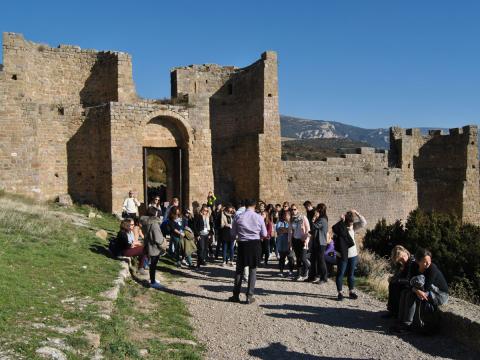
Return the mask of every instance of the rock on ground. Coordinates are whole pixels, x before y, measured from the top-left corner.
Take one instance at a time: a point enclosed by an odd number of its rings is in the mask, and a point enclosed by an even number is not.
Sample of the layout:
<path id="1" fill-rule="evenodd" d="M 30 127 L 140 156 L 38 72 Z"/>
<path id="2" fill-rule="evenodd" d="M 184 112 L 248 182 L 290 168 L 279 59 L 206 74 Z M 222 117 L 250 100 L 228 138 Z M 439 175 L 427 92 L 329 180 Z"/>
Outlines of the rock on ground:
<path id="1" fill-rule="evenodd" d="M 323 285 L 295 282 L 288 278 L 279 277 L 276 262 L 267 268 L 259 268 L 257 274 L 256 296 L 257 302 L 251 305 L 226 302 L 232 291 L 234 268 L 210 265 L 198 271 L 182 270 L 184 278 L 176 282 L 166 290 L 184 298 L 193 317 L 192 321 L 198 340 L 206 345 L 206 358 L 218 360 L 273 359 L 399 359 L 419 359 L 442 358 L 469 359 L 479 358 L 477 354 L 445 336 L 426 337 L 411 333 L 399 336 L 389 334 L 388 329 L 392 324 L 391 320 L 382 319 L 380 315 L 384 313 L 385 304 L 360 291 L 358 300 L 345 299 L 342 303 L 336 300 L 336 289 L 333 281 Z"/>
<path id="2" fill-rule="evenodd" d="M 61 351 L 55 348 L 54 348 L 46 346 L 40 348 L 36 350 L 37 355 L 42 358 L 46 359 L 59 360 L 67 360 L 67 358 L 65 354 Z"/>

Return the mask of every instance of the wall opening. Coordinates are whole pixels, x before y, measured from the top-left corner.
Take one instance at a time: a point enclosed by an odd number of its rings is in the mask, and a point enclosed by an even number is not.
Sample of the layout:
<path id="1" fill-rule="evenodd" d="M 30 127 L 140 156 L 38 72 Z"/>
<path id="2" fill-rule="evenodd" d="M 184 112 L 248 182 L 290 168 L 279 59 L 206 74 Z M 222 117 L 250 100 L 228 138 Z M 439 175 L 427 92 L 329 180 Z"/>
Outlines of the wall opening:
<path id="1" fill-rule="evenodd" d="M 155 196 L 159 196 L 161 203 L 171 200 L 172 197 L 179 197 L 182 205 L 184 204 L 185 196 L 185 183 L 184 170 L 186 165 L 182 149 L 177 147 L 173 148 L 160 148 L 144 147 L 144 192 L 147 205 L 153 200 Z"/>

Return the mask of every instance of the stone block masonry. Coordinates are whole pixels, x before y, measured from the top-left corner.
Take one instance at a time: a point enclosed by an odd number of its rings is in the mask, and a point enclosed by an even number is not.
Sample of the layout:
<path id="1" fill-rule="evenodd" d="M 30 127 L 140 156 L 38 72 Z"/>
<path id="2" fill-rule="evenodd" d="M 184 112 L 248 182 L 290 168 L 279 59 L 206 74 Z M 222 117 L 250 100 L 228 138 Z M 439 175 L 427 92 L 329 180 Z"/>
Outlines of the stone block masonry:
<path id="1" fill-rule="evenodd" d="M 137 97 L 132 75 L 132 61 L 130 55 L 121 52 L 88 50 L 69 45 L 54 47 L 25 40 L 21 34 L 3 33 L 3 63 L 0 70 L 0 189 L 48 200 L 68 192 L 75 201 L 93 204 L 107 211 L 120 212 L 123 199 L 132 188 L 143 202 L 145 191 L 144 150 L 152 148 L 175 149 L 182 159 L 182 175 L 178 181 L 184 208 L 195 202 L 204 203 L 209 190 L 213 190 L 223 202 L 255 197 L 271 203 L 287 200 L 301 204 L 308 199 L 315 203 L 326 202 L 332 220 L 353 206 L 365 214 L 371 227 L 382 216 L 391 221 L 404 218 L 416 207 L 455 214 L 465 221 L 480 224 L 480 193 L 477 138 L 478 129 L 474 126 L 452 129 L 447 136 L 435 131 L 423 137 L 418 129 L 391 128 L 391 151 L 379 153 L 370 148 L 360 148 L 357 154 L 345 154 L 343 158 L 330 158 L 323 161 L 281 161 L 277 53 L 265 51 L 258 60 L 243 68 L 210 64 L 182 66 L 171 70 L 171 101 L 144 100 Z"/>

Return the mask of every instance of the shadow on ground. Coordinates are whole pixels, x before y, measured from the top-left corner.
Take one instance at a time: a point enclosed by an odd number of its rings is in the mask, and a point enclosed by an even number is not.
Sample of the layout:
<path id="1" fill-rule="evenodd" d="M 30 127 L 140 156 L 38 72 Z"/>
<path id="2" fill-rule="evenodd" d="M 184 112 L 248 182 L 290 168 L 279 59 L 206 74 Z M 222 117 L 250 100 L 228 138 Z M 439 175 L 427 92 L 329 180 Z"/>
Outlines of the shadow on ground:
<path id="1" fill-rule="evenodd" d="M 381 312 L 374 312 L 352 308 L 329 308 L 304 305 L 287 304 L 279 305 L 268 305 L 259 305 L 265 309 L 276 310 L 280 312 L 265 313 L 269 316 L 280 319 L 297 319 L 335 327 L 341 327 L 351 329 L 361 329 L 368 332 L 372 332 L 388 334 L 388 328 L 393 323 L 380 317 Z M 443 336 L 427 336 L 414 333 L 408 333 L 400 336 L 402 340 L 410 344 L 423 352 L 434 356 L 451 358 L 470 359 L 479 358 L 475 354 L 464 348 L 463 356 L 459 357 L 459 344 Z M 446 342 L 451 344 L 451 346 L 446 346 Z"/>
<path id="2" fill-rule="evenodd" d="M 274 359 L 303 360 L 335 360 L 354 359 L 356 358 L 333 357 L 328 357 L 306 354 L 294 351 L 288 350 L 286 346 L 280 343 L 271 343 L 268 347 L 249 350 L 249 355 L 262 359 L 269 360 Z"/>

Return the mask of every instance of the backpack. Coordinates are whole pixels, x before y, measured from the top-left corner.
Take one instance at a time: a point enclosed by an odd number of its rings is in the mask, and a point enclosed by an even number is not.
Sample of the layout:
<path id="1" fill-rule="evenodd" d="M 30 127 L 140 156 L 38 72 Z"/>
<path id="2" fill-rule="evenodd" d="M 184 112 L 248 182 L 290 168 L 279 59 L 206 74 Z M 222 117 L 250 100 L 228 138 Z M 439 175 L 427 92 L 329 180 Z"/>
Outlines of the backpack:
<path id="1" fill-rule="evenodd" d="M 122 252 L 120 247 L 117 241 L 117 237 L 113 237 L 109 239 L 108 249 L 110 253 L 113 258 L 116 258 L 122 255 Z"/>

